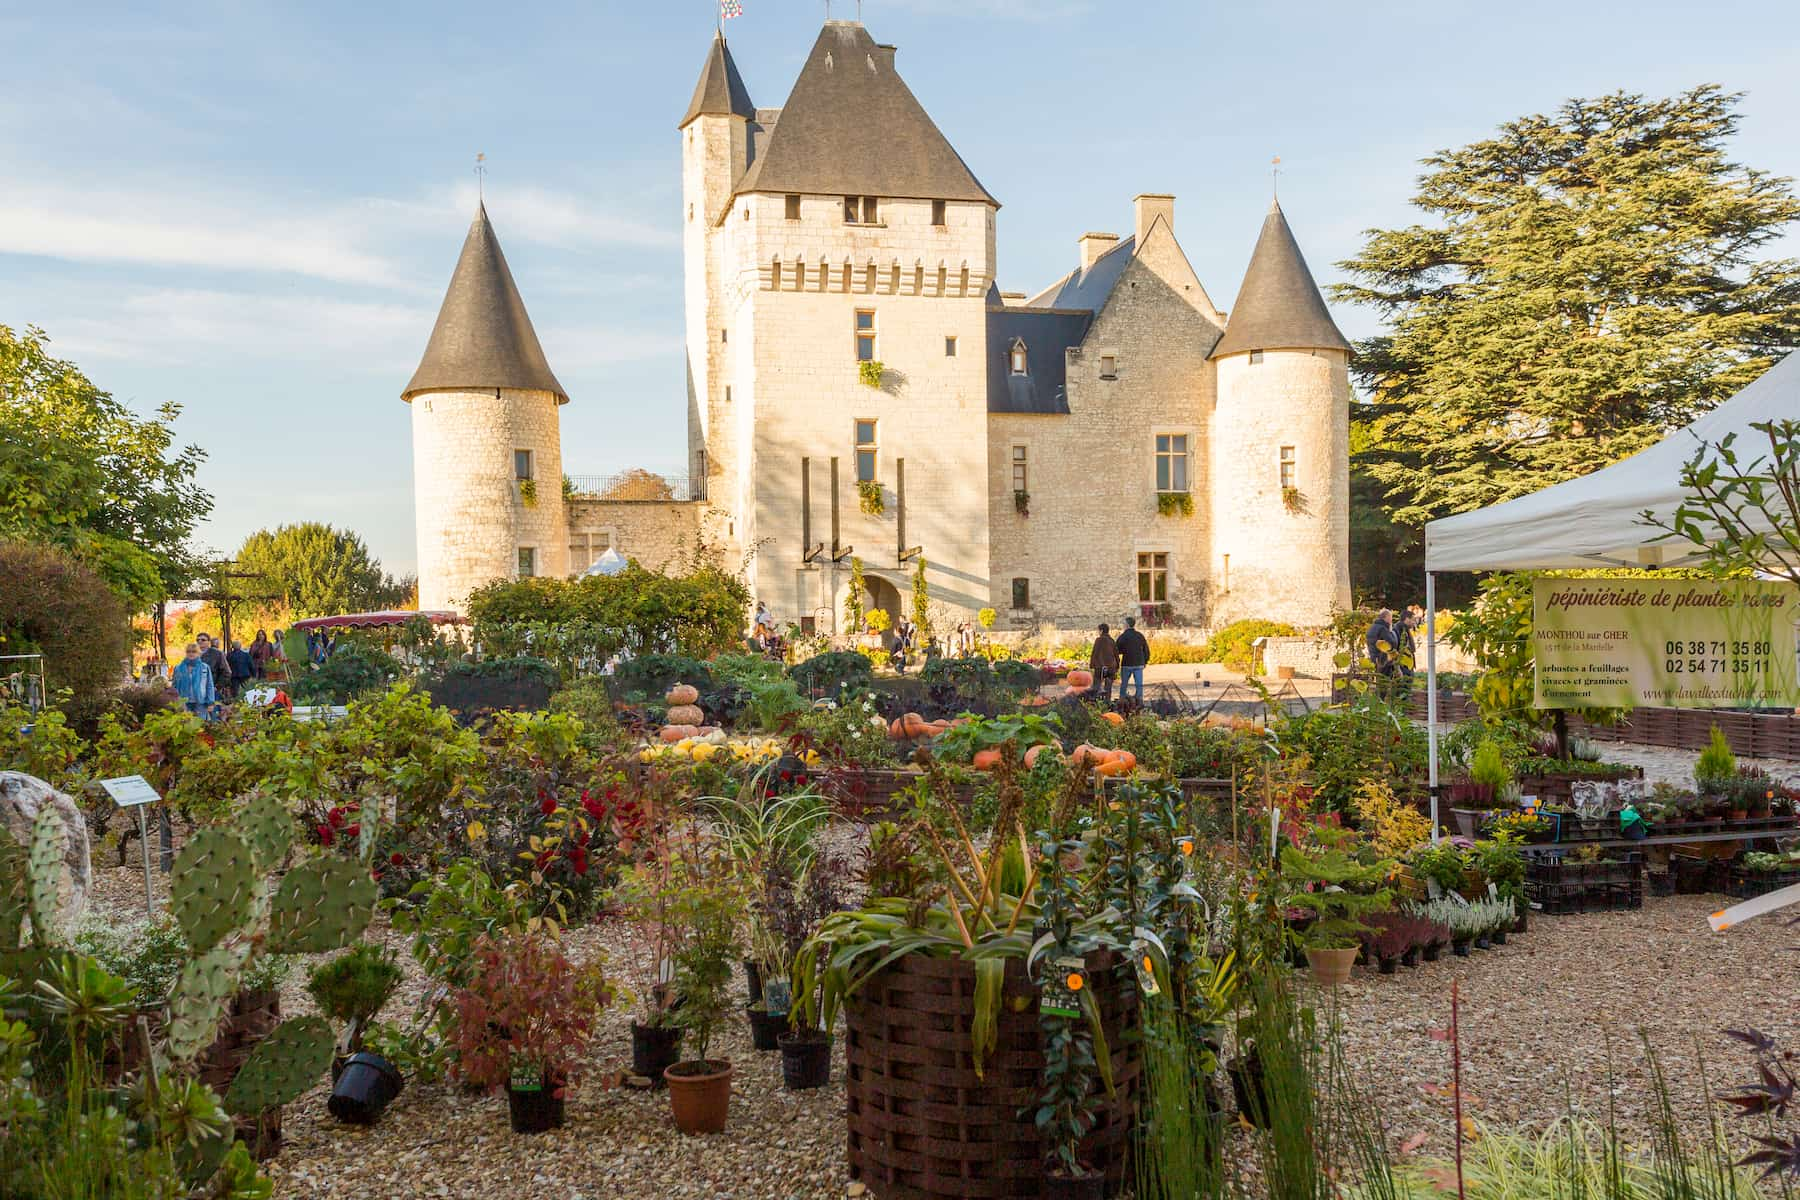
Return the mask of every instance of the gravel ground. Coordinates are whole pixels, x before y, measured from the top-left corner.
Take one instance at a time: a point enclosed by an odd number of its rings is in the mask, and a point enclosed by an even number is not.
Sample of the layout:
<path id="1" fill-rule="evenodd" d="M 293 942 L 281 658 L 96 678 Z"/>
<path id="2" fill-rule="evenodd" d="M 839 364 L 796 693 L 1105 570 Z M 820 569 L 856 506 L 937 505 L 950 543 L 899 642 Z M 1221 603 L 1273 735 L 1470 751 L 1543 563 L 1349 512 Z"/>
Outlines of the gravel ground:
<path id="1" fill-rule="evenodd" d="M 1530 933 L 1498 948 L 1381 977 L 1363 970 L 1331 1001 L 1345 1029 L 1349 1058 L 1382 1113 L 1392 1144 L 1416 1155 L 1449 1152 L 1453 1127 L 1447 1030 L 1453 981 L 1460 986 L 1465 1114 L 1479 1124 L 1539 1128 L 1570 1111 L 1604 1120 L 1610 1098 L 1627 1133 L 1641 1137 L 1655 1101 L 1640 1029 L 1662 1058 L 1679 1116 L 1698 1133 L 1708 1121 L 1701 1079 L 1716 1092 L 1748 1077 L 1748 1063 L 1719 1030 L 1752 1025 L 1800 1046 L 1796 934 L 1771 917 L 1716 935 L 1704 920 L 1720 897 L 1647 898 L 1642 911 L 1533 919 Z M 828 1089 L 791 1094 L 780 1083 L 779 1055 L 754 1052 L 743 1020 L 728 1021 L 719 1051 L 734 1062 L 736 1075 L 729 1130 L 711 1138 L 683 1138 L 668 1119 L 666 1094 L 608 1086 L 629 1058 L 629 1010 L 609 1011 L 563 1130 L 532 1138 L 510 1133 L 504 1097 L 471 1097 L 452 1088 L 411 1084 L 373 1129 L 340 1126 L 324 1113 L 324 1085 L 285 1110 L 286 1146 L 268 1166 L 278 1198 L 364 1197 L 729 1198 L 733 1200 L 807 1200 L 846 1195 L 841 1040 Z M 141 867 L 112 868 L 107 852 L 98 854 L 94 905 L 101 912 L 133 918 L 144 909 Z M 1608 759 L 1644 764 L 1655 777 L 1675 778 L 1691 769 L 1692 753 L 1607 745 Z M 568 934 L 575 956 L 621 953 L 623 928 L 605 923 Z M 312 1008 L 298 970 L 284 990 L 284 1012 L 293 1016 Z M 423 982 L 411 975 L 387 1015 L 405 1014 Z M 855 836 L 846 829 L 831 836 L 845 848 Z M 390 937 L 384 919 L 371 934 Z M 167 881 L 157 875 L 159 904 Z"/>

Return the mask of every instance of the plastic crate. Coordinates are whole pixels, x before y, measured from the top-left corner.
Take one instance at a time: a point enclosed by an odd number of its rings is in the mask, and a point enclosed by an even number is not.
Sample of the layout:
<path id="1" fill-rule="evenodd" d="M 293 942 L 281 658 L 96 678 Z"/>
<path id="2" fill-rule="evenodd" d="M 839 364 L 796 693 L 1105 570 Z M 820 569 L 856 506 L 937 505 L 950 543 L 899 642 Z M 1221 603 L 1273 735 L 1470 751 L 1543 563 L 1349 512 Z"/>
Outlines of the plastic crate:
<path id="1" fill-rule="evenodd" d="M 1559 855 L 1533 856 L 1527 860 L 1526 885 L 1529 898 L 1546 913 L 1557 914 L 1637 909 L 1642 907 L 1644 887 L 1644 860 L 1641 854 L 1631 852 L 1619 856 L 1616 861 L 1599 863 L 1571 862 Z"/>
<path id="2" fill-rule="evenodd" d="M 1793 868 L 1777 871 L 1751 871 L 1738 864 L 1733 864 L 1728 871 L 1726 890 L 1730 896 L 1740 899 L 1749 899 L 1782 889 L 1800 882 L 1800 868 Z"/>

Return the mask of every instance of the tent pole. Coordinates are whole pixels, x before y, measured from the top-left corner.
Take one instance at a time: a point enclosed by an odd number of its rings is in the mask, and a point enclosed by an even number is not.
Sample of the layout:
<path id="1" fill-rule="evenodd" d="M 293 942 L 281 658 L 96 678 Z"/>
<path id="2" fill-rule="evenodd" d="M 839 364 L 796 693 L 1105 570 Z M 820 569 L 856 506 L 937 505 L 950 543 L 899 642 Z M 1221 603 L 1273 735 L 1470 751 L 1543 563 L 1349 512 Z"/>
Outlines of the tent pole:
<path id="1" fill-rule="evenodd" d="M 1428 773 L 1431 839 L 1433 846 L 1439 841 L 1438 697 L 1436 632 L 1435 574 L 1428 571 L 1426 576 L 1425 606 L 1426 610 L 1426 651 L 1428 682 L 1427 714 L 1428 734 Z"/>

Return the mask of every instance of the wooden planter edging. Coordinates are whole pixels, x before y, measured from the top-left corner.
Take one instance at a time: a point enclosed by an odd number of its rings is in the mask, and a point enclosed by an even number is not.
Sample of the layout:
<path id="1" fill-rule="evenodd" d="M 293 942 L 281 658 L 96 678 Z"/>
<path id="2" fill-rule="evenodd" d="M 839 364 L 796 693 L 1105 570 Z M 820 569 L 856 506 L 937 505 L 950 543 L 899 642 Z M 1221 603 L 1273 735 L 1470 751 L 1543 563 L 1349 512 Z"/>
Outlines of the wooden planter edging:
<path id="1" fill-rule="evenodd" d="M 232 999 L 213 1042 L 195 1059 L 196 1077 L 222 1097 L 256 1045 L 281 1023 L 280 996 L 278 989 L 242 990 Z M 235 1117 L 234 1122 L 238 1138 L 246 1142 L 258 1161 L 274 1156 L 282 1142 L 282 1108 L 269 1109 L 260 1117 Z M 142 1066 L 142 1051 L 134 1032 L 128 1030 L 123 1041 L 115 1048 L 109 1047 L 103 1069 L 112 1083 Z M 148 1013 L 153 1035 L 160 1034 L 166 1023 L 166 1008 Z"/>
<path id="2" fill-rule="evenodd" d="M 1008 960 L 995 1047 L 984 1063 L 985 1077 L 975 1075 L 970 1039 L 975 989 L 975 968 L 961 959 L 912 954 L 900 958 L 866 982 L 846 1006 L 846 1105 L 850 1172 L 880 1200 L 991 1200 L 1040 1196 L 1046 1151 L 1030 1115 L 1044 1063 L 1035 988 L 1018 960 Z M 1135 1035 L 1139 999 L 1130 967 L 1115 955 L 1089 957 L 1089 974 L 1110 1049 L 1117 1097 L 1104 1105 L 1083 1147 L 1085 1157 L 1106 1174 L 1107 1195 L 1117 1195 L 1126 1186 L 1130 1134 L 1140 1085 L 1141 1056 Z"/>
<path id="3" fill-rule="evenodd" d="M 1712 728 L 1717 725 L 1736 756 L 1756 759 L 1765 758 L 1800 759 L 1800 719 L 1788 712 L 1762 713 L 1714 710 L 1648 707 L 1631 710 L 1619 725 L 1591 724 L 1578 718 L 1569 721 L 1571 731 L 1591 740 L 1614 741 L 1695 750 L 1703 749 L 1709 742 Z M 1454 723 L 1479 715 L 1477 706 L 1463 693 L 1440 693 L 1439 716 L 1442 723 Z M 1416 690 L 1409 698 L 1409 715 L 1418 720 L 1427 719 L 1426 693 Z"/>
<path id="4" fill-rule="evenodd" d="M 899 798 L 923 777 L 921 772 L 896 769 L 831 768 L 821 775 L 822 787 L 839 815 L 853 820 L 868 821 L 878 820 L 900 808 Z M 965 808 L 974 801 L 976 785 L 972 783 L 955 784 L 955 799 Z"/>

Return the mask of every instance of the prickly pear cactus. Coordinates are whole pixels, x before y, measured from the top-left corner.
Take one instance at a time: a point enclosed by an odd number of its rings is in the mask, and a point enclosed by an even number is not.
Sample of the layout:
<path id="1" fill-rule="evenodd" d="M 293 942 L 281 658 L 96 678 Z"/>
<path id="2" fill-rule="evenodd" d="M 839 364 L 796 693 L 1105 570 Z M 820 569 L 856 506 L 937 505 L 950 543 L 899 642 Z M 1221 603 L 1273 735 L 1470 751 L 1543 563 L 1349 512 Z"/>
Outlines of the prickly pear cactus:
<path id="1" fill-rule="evenodd" d="M 23 937 L 23 923 L 29 909 L 28 894 L 28 852 L 5 832 L 0 832 L 0 951 L 13 951 L 21 948 Z"/>
<path id="2" fill-rule="evenodd" d="M 272 871 L 278 867 L 290 848 L 293 831 L 293 818 L 281 801 L 270 793 L 259 791 L 250 796 L 235 824 L 235 831 L 252 849 L 257 871 L 264 873 Z"/>
<path id="3" fill-rule="evenodd" d="M 213 1041 L 228 1003 L 238 990 L 242 970 L 251 952 L 250 945 L 244 941 L 216 947 L 189 960 L 179 974 L 169 999 L 170 1015 L 167 1039 L 169 1057 L 179 1062 L 190 1062 Z"/>
<path id="4" fill-rule="evenodd" d="M 33 824 L 28 864 L 28 900 L 35 942 L 41 947 L 53 945 L 59 941 L 61 927 L 61 888 L 63 869 L 63 847 L 65 832 L 61 815 L 46 805 L 39 812 Z"/>
<path id="5" fill-rule="evenodd" d="M 354 860 L 321 856 L 300 865 L 284 876 L 271 904 L 267 948 L 274 953 L 318 953 L 340 949 L 359 938 L 373 916 L 379 891 L 366 866 Z"/>
<path id="6" fill-rule="evenodd" d="M 221 827 L 198 830 L 176 857 L 171 878 L 170 909 L 192 948 L 199 953 L 210 950 L 251 921 L 260 878 L 251 846 L 239 835 Z"/>
<path id="7" fill-rule="evenodd" d="M 238 1116 L 251 1116 L 298 1099 L 329 1069 L 335 1049 L 335 1037 L 329 1022 L 317 1015 L 286 1020 L 255 1046 L 227 1090 L 224 1100 L 227 1110 Z"/>

